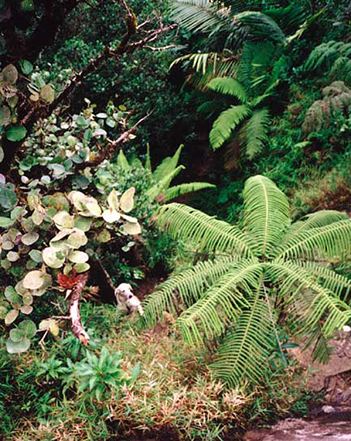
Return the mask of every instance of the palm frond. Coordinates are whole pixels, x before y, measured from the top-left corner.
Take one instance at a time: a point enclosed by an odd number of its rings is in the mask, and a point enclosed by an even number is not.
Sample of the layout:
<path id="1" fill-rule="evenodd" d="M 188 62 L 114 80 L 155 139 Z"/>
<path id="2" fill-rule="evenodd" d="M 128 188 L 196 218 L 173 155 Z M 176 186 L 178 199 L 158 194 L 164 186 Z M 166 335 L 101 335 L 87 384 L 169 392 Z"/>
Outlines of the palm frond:
<path id="1" fill-rule="evenodd" d="M 206 289 L 211 286 L 235 264 L 236 259 L 229 257 L 221 257 L 214 260 L 202 261 L 199 262 L 191 268 L 174 274 L 166 281 L 159 286 L 155 292 L 148 296 L 143 304 L 144 308 L 144 316 L 145 322 L 149 325 L 154 325 L 158 320 L 162 319 L 162 315 L 166 311 L 174 314 L 178 314 L 178 308 L 188 307 L 198 301 Z"/>
<path id="2" fill-rule="evenodd" d="M 204 32 L 211 33 L 220 29 L 226 24 L 226 19 L 225 15 L 219 13 L 220 9 L 219 2 L 213 2 L 209 0 L 178 0 L 173 3 L 172 8 L 171 18 L 182 26 L 191 31 L 198 32 Z"/>
<path id="3" fill-rule="evenodd" d="M 281 192 L 271 180 L 258 174 L 257 176 L 250 178 L 246 181 L 243 193 L 244 201 L 244 228 L 251 236 L 255 243 L 255 250 L 259 255 L 268 256 L 274 254 L 276 246 L 282 239 L 284 233 L 290 222 L 289 213 L 289 206 L 287 198 L 283 192 Z"/>
<path id="4" fill-rule="evenodd" d="M 215 188 L 217 187 L 213 184 L 208 183 L 204 182 L 193 182 L 191 183 L 185 183 L 175 186 L 173 186 L 167 189 L 164 193 L 165 201 L 167 202 L 180 196 L 190 193 L 199 191 L 204 189 Z"/>
<path id="5" fill-rule="evenodd" d="M 226 77 L 224 76 L 232 77 L 236 76 L 239 64 L 237 55 L 226 49 L 222 52 L 199 53 L 189 54 L 178 58 L 171 64 L 170 68 L 178 64 L 183 64 L 185 68 L 190 69 L 190 73 L 187 80 L 190 83 L 196 88 L 204 91 L 209 81 L 216 77 Z"/>
<path id="6" fill-rule="evenodd" d="M 210 81 L 207 86 L 209 89 L 222 94 L 229 95 L 238 99 L 244 104 L 247 100 L 247 96 L 246 91 L 242 84 L 237 80 L 233 78 L 227 77 L 220 78 L 215 78 Z"/>
<path id="7" fill-rule="evenodd" d="M 227 327 L 237 319 L 241 314 L 242 310 L 250 306 L 247 297 L 250 297 L 250 293 L 255 293 L 260 283 L 262 272 L 262 265 L 255 259 L 251 260 L 242 260 L 218 279 L 214 285 L 210 287 L 198 301 L 180 315 L 176 324 L 187 342 L 191 344 L 200 344 L 206 339 L 212 339 L 222 335 Z"/>
<path id="8" fill-rule="evenodd" d="M 351 244 L 350 240 L 351 230 L 351 220 L 341 220 L 328 225 L 311 229 L 312 230 L 302 231 L 298 234 L 293 236 L 288 243 L 284 244 L 277 255 L 277 258 L 282 259 L 293 259 L 301 257 L 304 257 L 311 260 L 315 260 L 317 252 L 321 253 L 321 256 L 332 258 L 343 256 L 347 256 L 351 251 Z"/>
<path id="9" fill-rule="evenodd" d="M 234 16 L 234 20 L 237 21 L 242 25 L 249 27 L 249 34 L 251 38 L 262 40 L 270 40 L 281 44 L 285 43 L 285 36 L 283 32 L 279 26 L 272 18 L 265 14 L 257 11 L 244 11 Z"/>
<path id="10" fill-rule="evenodd" d="M 210 141 L 212 148 L 216 149 L 220 147 L 227 141 L 228 141 L 236 127 L 251 113 L 250 107 L 244 104 L 243 105 L 233 106 L 226 110 L 221 113 L 214 123 L 210 133 Z"/>
<path id="11" fill-rule="evenodd" d="M 242 132 L 245 137 L 246 141 L 246 153 L 249 159 L 254 158 L 262 149 L 268 138 L 267 134 L 269 126 L 270 120 L 270 116 L 268 108 L 264 108 L 259 110 L 254 111 L 251 117 L 247 122 L 243 128 Z"/>
<path id="12" fill-rule="evenodd" d="M 290 34 L 296 31 L 305 22 L 308 17 L 308 11 L 303 6 L 296 4 L 291 4 L 285 7 L 268 9 L 263 12 L 273 19 L 280 27 L 286 34 Z"/>
<path id="13" fill-rule="evenodd" d="M 273 350 L 273 326 L 266 303 L 260 299 L 259 291 L 251 301 L 250 309 L 243 311 L 234 328 L 228 335 L 220 346 L 215 362 L 210 365 L 215 377 L 224 381 L 231 387 L 235 387 L 240 386 L 243 382 L 249 380 L 252 384 L 259 383 L 262 379 L 262 372 L 267 364 L 267 360 Z"/>
<path id="14" fill-rule="evenodd" d="M 161 207 L 158 217 L 158 224 L 164 229 L 170 233 L 172 237 L 193 243 L 200 250 L 216 253 L 232 253 L 230 254 L 246 257 L 252 256 L 251 245 L 246 236 L 242 233 L 238 227 L 230 225 L 226 222 L 219 220 L 200 211 L 182 204 L 172 203 Z"/>

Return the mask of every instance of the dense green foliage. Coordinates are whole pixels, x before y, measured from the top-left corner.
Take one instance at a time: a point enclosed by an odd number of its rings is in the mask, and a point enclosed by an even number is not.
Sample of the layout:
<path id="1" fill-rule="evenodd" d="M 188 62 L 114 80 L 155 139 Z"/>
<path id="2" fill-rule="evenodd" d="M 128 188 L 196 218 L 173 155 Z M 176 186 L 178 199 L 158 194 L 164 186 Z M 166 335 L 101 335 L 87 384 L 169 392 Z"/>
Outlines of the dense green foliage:
<path id="1" fill-rule="evenodd" d="M 290 356 L 289 347 L 311 347 L 315 357 L 325 362 L 330 352 L 330 338 L 351 324 L 350 296 L 351 104 L 351 9 L 347 0 L 256 0 L 244 1 L 191 0 L 0 0 L 0 438 L 5 440 L 82 439 L 127 439 L 148 430 L 150 439 L 159 431 L 177 439 L 231 440 L 246 424 L 306 411 L 310 394 L 300 380 L 300 368 Z"/>
<path id="2" fill-rule="evenodd" d="M 162 208 L 159 221 L 175 238 L 190 242 L 197 251 L 206 253 L 210 258 L 171 278 L 146 300 L 146 321 L 153 323 L 161 317 L 164 311 L 173 312 L 183 310 L 178 320 L 178 327 L 188 342 L 197 343 L 225 336 L 217 358 L 213 365 L 216 374 L 233 386 L 239 386 L 242 381 L 260 381 L 262 377 L 262 367 L 268 365 L 268 359 L 276 347 L 282 350 L 278 335 L 279 317 L 284 316 L 291 332 L 310 337 L 319 358 L 324 359 L 325 353 L 324 341 L 351 319 L 351 309 L 347 304 L 351 283 L 348 279 L 334 272 L 326 264 L 327 260 L 350 255 L 351 223 L 346 214 L 330 211 L 319 211 L 291 224 L 288 200 L 269 179 L 259 176 L 249 178 L 244 187 L 244 213 L 240 227 L 231 225 L 183 205 L 171 204 Z"/>

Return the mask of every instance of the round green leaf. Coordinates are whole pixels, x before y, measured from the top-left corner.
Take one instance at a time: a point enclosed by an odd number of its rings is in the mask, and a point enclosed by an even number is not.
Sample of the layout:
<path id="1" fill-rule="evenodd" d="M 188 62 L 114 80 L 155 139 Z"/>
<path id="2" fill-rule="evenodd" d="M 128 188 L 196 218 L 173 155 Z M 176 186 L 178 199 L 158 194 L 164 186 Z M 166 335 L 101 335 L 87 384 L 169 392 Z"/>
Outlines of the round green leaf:
<path id="1" fill-rule="evenodd" d="M 16 343 L 20 341 L 25 337 L 24 333 L 21 329 L 17 328 L 13 328 L 15 329 L 11 329 L 9 335 L 11 340 Z"/>
<path id="2" fill-rule="evenodd" d="M 29 293 L 27 293 L 22 296 L 22 298 L 23 304 L 27 306 L 31 305 L 33 302 L 33 296 Z"/>
<path id="3" fill-rule="evenodd" d="M 98 241 L 102 243 L 106 243 L 106 242 L 110 241 L 111 237 L 111 236 L 110 232 L 106 229 L 104 229 L 98 234 L 97 239 Z"/>
<path id="4" fill-rule="evenodd" d="M 20 60 L 19 63 L 21 70 L 24 75 L 28 75 L 32 73 L 33 69 L 33 65 L 29 61 L 24 59 L 25 60 Z"/>
<path id="5" fill-rule="evenodd" d="M 135 189 L 136 188 L 132 187 L 122 194 L 120 201 L 120 208 L 126 213 L 130 212 L 133 209 L 134 205 L 134 201 Z"/>
<path id="6" fill-rule="evenodd" d="M 23 314 L 28 315 L 32 313 L 33 309 L 33 307 L 29 305 L 25 305 L 21 307 L 20 310 Z"/>
<path id="7" fill-rule="evenodd" d="M 20 256 L 17 252 L 11 251 L 9 251 L 6 256 L 9 261 L 12 262 L 17 262 L 15 261 L 19 260 Z"/>
<path id="8" fill-rule="evenodd" d="M 39 238 L 39 234 L 35 232 L 31 232 L 24 234 L 21 238 L 22 243 L 25 245 L 29 246 L 35 243 Z"/>
<path id="9" fill-rule="evenodd" d="M 69 254 L 68 258 L 71 262 L 76 263 L 84 263 L 88 261 L 89 259 L 89 257 L 87 253 L 80 251 L 73 251 Z"/>
<path id="10" fill-rule="evenodd" d="M 43 275 L 46 274 L 39 270 L 34 270 L 30 272 L 24 277 L 22 284 L 23 283 L 24 288 L 32 290 L 36 290 L 41 288 L 44 284 Z"/>
<path id="11" fill-rule="evenodd" d="M 85 217 L 79 216 L 75 218 L 74 223 L 74 227 L 75 227 L 80 230 L 86 232 L 90 230 L 92 223 L 93 219 L 88 217 Z"/>
<path id="12" fill-rule="evenodd" d="M 9 302 L 13 304 L 17 304 L 21 303 L 21 298 L 13 286 L 7 286 L 4 293 L 5 297 Z"/>
<path id="13" fill-rule="evenodd" d="M 42 255 L 44 263 L 51 268 L 58 269 L 56 268 L 61 268 L 65 260 L 65 258 L 58 255 L 59 251 L 51 247 L 50 247 L 43 249 Z"/>
<path id="14" fill-rule="evenodd" d="M 6 132 L 6 137 L 9 141 L 16 142 L 23 140 L 25 138 L 27 131 L 25 127 L 23 126 L 12 126 L 8 128 Z"/>
<path id="15" fill-rule="evenodd" d="M 14 322 L 17 318 L 19 314 L 19 311 L 15 309 L 11 309 L 6 315 L 5 320 L 5 324 L 8 325 L 9 325 Z"/>
<path id="16" fill-rule="evenodd" d="M 30 258 L 35 262 L 37 263 L 41 263 L 43 261 L 42 256 L 42 255 L 41 251 L 37 250 L 31 250 L 29 253 Z"/>
<path id="17" fill-rule="evenodd" d="M 90 266 L 88 263 L 79 263 L 75 265 L 74 264 L 74 268 L 77 273 L 81 273 L 85 272 L 89 270 Z"/>
<path id="18" fill-rule="evenodd" d="M 139 223 L 130 223 L 128 222 L 123 225 L 121 229 L 122 229 L 123 233 L 130 235 L 137 235 L 141 233 L 141 227 Z"/>
<path id="19" fill-rule="evenodd" d="M 15 221 L 9 218 L 0 216 L 0 227 L 3 228 L 7 228 L 11 226 L 11 224 L 12 226 L 14 222 Z"/>
<path id="20" fill-rule="evenodd" d="M 6 343 L 7 351 L 11 354 L 16 354 L 26 352 L 29 348 L 31 343 L 29 339 L 28 338 L 24 338 L 20 341 L 19 342 L 15 342 L 13 341 L 9 338 Z"/>
<path id="21" fill-rule="evenodd" d="M 5 67 L 2 71 L 2 76 L 4 81 L 12 85 L 16 83 L 18 79 L 18 73 L 17 68 L 12 64 L 10 64 L 6 66 Z"/>
<path id="22" fill-rule="evenodd" d="M 79 248 L 87 244 L 88 240 L 84 232 L 80 230 L 76 229 L 68 236 L 67 243 L 74 248 Z"/>
<path id="23" fill-rule="evenodd" d="M 35 324 L 32 320 L 25 320 L 20 323 L 19 322 L 18 328 L 23 332 L 26 337 L 31 338 L 36 334 L 37 328 Z"/>
<path id="24" fill-rule="evenodd" d="M 47 84 L 43 86 L 40 91 L 40 98 L 47 103 L 50 104 L 54 101 L 55 97 L 55 93 L 54 90 L 51 85 Z"/>

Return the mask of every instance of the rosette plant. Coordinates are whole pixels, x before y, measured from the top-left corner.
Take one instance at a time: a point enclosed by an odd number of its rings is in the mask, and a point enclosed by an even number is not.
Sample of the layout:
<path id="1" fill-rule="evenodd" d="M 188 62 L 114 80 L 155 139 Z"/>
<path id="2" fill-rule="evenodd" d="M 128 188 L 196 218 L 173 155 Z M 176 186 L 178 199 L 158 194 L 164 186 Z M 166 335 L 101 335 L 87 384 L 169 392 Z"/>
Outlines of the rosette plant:
<path id="1" fill-rule="evenodd" d="M 207 257 L 190 268 L 175 274 L 160 286 L 146 301 L 144 306 L 146 322 L 150 325 L 161 319 L 165 311 L 179 316 L 175 324 L 188 343 L 196 345 L 211 342 L 219 343 L 215 359 L 211 365 L 215 376 L 223 380 L 230 386 L 236 386 L 248 381 L 252 383 L 260 382 L 269 362 L 269 358 L 276 350 L 284 351 L 279 336 L 282 329 L 291 337 L 297 337 L 301 341 L 314 342 L 314 354 L 321 359 L 325 353 L 327 339 L 351 320 L 351 309 L 347 302 L 351 287 L 351 280 L 333 270 L 333 265 L 349 257 L 351 252 L 351 221 L 346 214 L 335 211 L 319 211 L 294 222 L 290 219 L 288 199 L 271 180 L 263 176 L 255 176 L 247 180 L 244 189 L 244 207 L 242 219 L 238 225 L 231 225 L 185 205 L 174 203 L 161 207 L 158 223 L 174 237 L 185 241 Z"/>

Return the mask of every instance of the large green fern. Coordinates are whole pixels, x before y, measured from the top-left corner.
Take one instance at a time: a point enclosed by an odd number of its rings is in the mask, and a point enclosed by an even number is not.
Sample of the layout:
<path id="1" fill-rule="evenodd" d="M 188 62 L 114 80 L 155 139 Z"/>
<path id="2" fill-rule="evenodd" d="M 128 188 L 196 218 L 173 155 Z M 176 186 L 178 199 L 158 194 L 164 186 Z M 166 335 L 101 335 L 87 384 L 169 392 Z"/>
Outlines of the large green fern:
<path id="1" fill-rule="evenodd" d="M 267 139 L 267 135 L 270 119 L 269 110 L 265 107 L 261 107 L 263 102 L 271 93 L 268 91 L 261 96 L 250 99 L 249 95 L 244 85 L 236 79 L 232 78 L 225 77 L 221 78 L 214 78 L 208 84 L 208 89 L 212 90 L 218 93 L 231 96 L 241 103 L 230 107 L 221 113 L 214 122 L 209 137 L 211 145 L 215 150 L 230 140 L 238 128 L 241 127 L 239 139 L 241 144 L 246 145 L 246 154 L 251 159 L 261 150 Z"/>
<path id="2" fill-rule="evenodd" d="M 241 225 L 231 225 L 187 206 L 173 203 L 162 207 L 158 217 L 159 225 L 175 238 L 183 240 L 197 252 L 202 252 L 207 258 L 185 271 L 177 273 L 158 287 L 156 291 L 146 299 L 144 306 L 146 323 L 152 325 L 161 319 L 165 311 L 178 316 L 176 325 L 189 344 L 202 344 L 208 341 L 220 341 L 218 352 L 211 366 L 215 375 L 225 381 L 230 386 L 237 386 L 245 382 L 256 383 L 260 381 L 268 359 L 276 348 L 282 348 L 277 329 L 286 325 L 281 318 L 287 317 L 289 325 L 287 331 L 293 336 L 302 336 L 315 346 L 315 355 L 322 359 L 327 353 L 325 341 L 351 320 L 351 309 L 347 303 L 351 290 L 351 280 L 333 271 L 333 262 L 351 258 L 351 221 L 346 214 L 333 211 L 321 211 L 305 217 L 294 223 L 290 222 L 288 198 L 267 178 L 260 175 L 247 179 L 244 190 L 244 210 Z"/>
<path id="3" fill-rule="evenodd" d="M 303 67 L 307 71 L 321 71 L 324 75 L 329 73 L 331 79 L 345 81 L 345 83 L 351 85 L 351 43 L 347 43 L 340 41 L 331 40 L 325 43 L 322 43 L 312 50 Z"/>
<path id="4" fill-rule="evenodd" d="M 147 176 L 149 176 L 149 187 L 146 191 L 146 195 L 152 200 L 159 198 L 159 201 L 169 201 L 185 194 L 211 188 L 215 188 L 215 185 L 205 182 L 194 182 L 181 184 L 174 186 L 170 186 L 173 180 L 185 167 L 182 165 L 178 165 L 183 146 L 180 146 L 176 151 L 173 156 L 164 158 L 162 162 L 152 172 L 150 149 L 148 145 L 145 164 L 144 165 L 137 159 L 138 166 L 144 167 Z M 129 163 L 122 150 L 121 150 L 117 158 L 117 165 L 127 172 L 131 169 L 132 163 Z"/>

